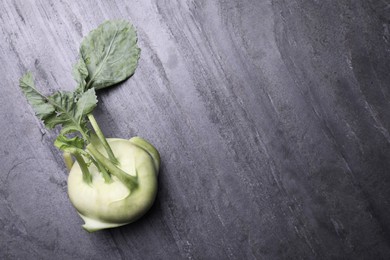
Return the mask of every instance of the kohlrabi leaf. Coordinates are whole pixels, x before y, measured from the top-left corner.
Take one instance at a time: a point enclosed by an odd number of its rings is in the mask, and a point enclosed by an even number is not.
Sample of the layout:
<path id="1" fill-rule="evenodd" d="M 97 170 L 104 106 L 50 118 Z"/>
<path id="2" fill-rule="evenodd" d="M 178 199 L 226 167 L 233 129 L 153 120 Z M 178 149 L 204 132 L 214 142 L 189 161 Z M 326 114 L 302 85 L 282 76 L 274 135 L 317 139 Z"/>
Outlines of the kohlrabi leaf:
<path id="1" fill-rule="evenodd" d="M 80 151 L 78 150 L 84 151 L 82 150 L 84 147 L 85 143 L 83 139 L 77 136 L 73 137 L 74 138 L 69 138 L 61 134 L 56 138 L 54 144 L 58 149 L 69 152 L 73 154 L 76 152 Z"/>
<path id="2" fill-rule="evenodd" d="M 76 104 L 75 115 L 76 118 L 80 120 L 85 116 L 91 113 L 96 106 L 98 101 L 96 95 L 96 94 L 94 89 L 89 89 L 80 96 Z"/>
<path id="3" fill-rule="evenodd" d="M 113 21 L 107 21 L 102 24 L 96 29 L 91 31 L 83 40 L 80 49 L 80 54 L 86 65 L 88 72 L 86 89 L 93 87 L 99 89 L 111 86 L 124 80 L 131 76 L 134 72 L 137 66 L 140 50 L 137 46 L 137 38 L 136 33 L 132 25 L 126 21 L 122 20 L 115 20 Z"/>
<path id="4" fill-rule="evenodd" d="M 77 97 L 75 93 L 71 92 L 57 92 L 49 97 L 50 103 L 54 105 L 56 109 L 52 116 L 46 119 L 46 125 L 48 128 L 52 128 L 60 124 L 62 125 L 61 133 L 63 134 L 77 131 L 81 131 L 85 129 L 86 120 L 85 116 L 90 113 L 96 107 L 97 101 L 96 95 L 94 89 L 90 89 L 82 94 L 81 95 L 76 102 Z"/>
<path id="5" fill-rule="evenodd" d="M 55 107 L 55 111 L 45 122 L 46 127 L 50 129 L 54 128 L 57 125 L 62 125 L 63 129 L 68 127 L 72 127 L 73 129 L 72 131 L 77 131 L 79 126 L 78 121 L 74 116 L 75 106 L 76 106 L 75 97 L 73 92 L 67 92 L 59 91 L 48 97 L 50 103 Z"/>
<path id="6" fill-rule="evenodd" d="M 23 92 L 35 111 L 38 117 L 43 120 L 46 127 L 51 129 L 58 125 L 62 125 L 61 133 L 64 134 L 77 131 L 83 133 L 87 133 L 86 124 L 86 115 L 92 112 L 92 110 L 96 107 L 97 101 L 95 90 L 92 88 L 79 95 L 73 92 L 65 92 L 59 91 L 48 97 L 40 93 L 35 87 L 31 73 L 28 73 L 20 79 L 20 86 Z"/>
<path id="7" fill-rule="evenodd" d="M 21 78 L 19 84 L 21 88 L 27 99 L 33 108 L 38 118 L 44 121 L 50 116 L 54 113 L 55 109 L 54 106 L 49 103 L 48 104 L 48 99 L 37 90 L 35 86 L 33 77 L 30 71 Z"/>
<path id="8" fill-rule="evenodd" d="M 88 76 L 88 70 L 84 61 L 81 57 L 73 67 L 72 74 L 74 78 L 78 84 L 77 89 L 76 87 L 76 92 L 81 93 L 85 92 L 86 83 L 86 79 Z"/>

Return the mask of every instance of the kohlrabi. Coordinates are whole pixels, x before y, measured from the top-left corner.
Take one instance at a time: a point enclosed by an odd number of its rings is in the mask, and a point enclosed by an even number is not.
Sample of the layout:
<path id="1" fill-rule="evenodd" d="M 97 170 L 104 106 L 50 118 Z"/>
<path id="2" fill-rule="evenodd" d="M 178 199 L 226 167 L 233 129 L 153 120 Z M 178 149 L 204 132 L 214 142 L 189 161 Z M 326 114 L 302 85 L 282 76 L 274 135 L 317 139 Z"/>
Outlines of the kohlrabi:
<path id="1" fill-rule="evenodd" d="M 68 192 L 70 200 L 85 223 L 83 227 L 90 232 L 102 229 L 121 226 L 135 221 L 148 211 L 155 199 L 157 191 L 157 175 L 159 170 L 160 158 L 158 151 L 147 141 L 139 137 L 134 137 L 129 140 L 112 138 L 107 140 L 98 125 L 92 113 L 97 104 L 96 90 L 112 86 L 130 77 L 134 72 L 137 66 L 140 50 L 137 46 L 137 37 L 133 26 L 124 20 L 117 20 L 105 22 L 83 39 L 80 49 L 80 58 L 73 68 L 73 76 L 78 84 L 73 92 L 59 91 L 47 96 L 36 89 L 31 72 L 26 73 L 20 80 L 20 87 L 37 115 L 49 130 L 57 126 L 62 127 L 53 145 L 64 151 L 65 162 L 70 171 L 68 179 Z M 73 158 L 77 161 L 73 164 Z"/>

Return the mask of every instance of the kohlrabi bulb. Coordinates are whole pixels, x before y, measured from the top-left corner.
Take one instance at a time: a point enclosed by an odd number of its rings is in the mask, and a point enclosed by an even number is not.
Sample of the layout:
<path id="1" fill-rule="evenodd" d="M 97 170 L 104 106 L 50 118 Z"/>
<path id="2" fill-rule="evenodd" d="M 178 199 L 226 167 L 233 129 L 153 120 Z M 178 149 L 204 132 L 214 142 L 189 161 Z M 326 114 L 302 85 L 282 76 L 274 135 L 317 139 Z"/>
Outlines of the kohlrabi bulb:
<path id="1" fill-rule="evenodd" d="M 135 137 L 129 140 L 121 139 L 107 139 L 109 144 L 119 163 L 117 166 L 128 174 L 137 177 L 137 186 L 130 189 L 116 177 L 112 175 L 112 181 L 108 184 L 93 164 L 89 165 L 89 170 L 92 176 L 92 182 L 89 184 L 83 181 L 83 174 L 77 161 L 73 166 L 68 177 L 68 192 L 70 200 L 85 223 L 83 226 L 87 231 L 92 232 L 102 229 L 116 227 L 131 223 L 138 219 L 150 209 L 155 199 L 157 192 L 157 178 L 160 162 L 160 157 L 158 152 L 153 146 L 143 139 L 138 137 Z M 97 149 L 103 154 L 105 149 Z"/>

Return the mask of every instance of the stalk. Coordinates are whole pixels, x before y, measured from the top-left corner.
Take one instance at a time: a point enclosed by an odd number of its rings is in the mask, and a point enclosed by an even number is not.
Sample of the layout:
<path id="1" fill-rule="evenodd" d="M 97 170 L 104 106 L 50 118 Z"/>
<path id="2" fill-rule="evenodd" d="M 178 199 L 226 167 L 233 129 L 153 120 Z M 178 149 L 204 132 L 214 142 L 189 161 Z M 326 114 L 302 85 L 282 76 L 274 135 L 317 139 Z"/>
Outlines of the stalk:
<path id="1" fill-rule="evenodd" d="M 83 176 L 83 181 L 87 183 L 87 184 L 91 184 L 92 182 L 92 177 L 88 169 L 88 167 L 83 158 L 79 153 L 75 153 L 73 154 L 77 161 L 81 169 Z"/>
<path id="2" fill-rule="evenodd" d="M 68 171 L 69 173 L 73 165 L 73 160 L 71 156 L 71 153 L 67 152 L 64 152 L 63 155 L 64 160 L 66 167 Z"/>
<path id="3" fill-rule="evenodd" d="M 118 164 L 119 163 L 114 154 L 112 150 L 102 132 L 96 121 L 96 120 L 92 114 L 88 114 L 88 118 L 96 134 L 103 146 L 107 153 L 109 158 L 114 164 Z"/>
<path id="4" fill-rule="evenodd" d="M 112 162 L 103 155 L 92 145 L 87 145 L 87 149 L 95 159 L 101 163 L 102 163 L 102 165 L 106 167 L 109 172 L 115 176 L 124 184 L 131 190 L 132 190 L 138 186 L 138 178 L 130 175 L 125 172 L 119 168 Z"/>
<path id="5" fill-rule="evenodd" d="M 92 156 L 90 156 L 90 158 L 93 164 L 98 168 L 102 175 L 105 181 L 105 183 L 111 183 L 112 181 L 111 177 L 107 170 L 106 169 L 102 164 L 95 160 L 94 160 Z"/>

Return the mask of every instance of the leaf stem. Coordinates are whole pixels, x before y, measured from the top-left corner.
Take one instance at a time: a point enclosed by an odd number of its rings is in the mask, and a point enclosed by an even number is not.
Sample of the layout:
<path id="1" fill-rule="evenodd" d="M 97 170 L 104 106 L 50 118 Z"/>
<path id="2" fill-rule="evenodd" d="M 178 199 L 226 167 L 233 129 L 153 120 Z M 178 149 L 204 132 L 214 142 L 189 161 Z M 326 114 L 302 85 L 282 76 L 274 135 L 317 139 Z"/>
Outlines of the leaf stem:
<path id="1" fill-rule="evenodd" d="M 63 155 L 64 160 L 66 167 L 69 173 L 71 169 L 73 165 L 73 163 L 74 163 L 72 158 L 71 153 L 67 152 L 64 152 Z"/>
<path id="2" fill-rule="evenodd" d="M 91 184 L 92 182 L 92 177 L 88 169 L 88 167 L 83 158 L 79 153 L 75 153 L 73 154 L 77 161 L 79 165 L 82 172 L 83 177 L 83 181 L 87 183 L 87 184 Z"/>
<path id="3" fill-rule="evenodd" d="M 103 146 L 107 153 L 109 158 L 114 164 L 118 164 L 118 161 L 115 156 L 105 137 L 97 123 L 96 120 L 92 114 L 88 114 L 88 118 L 95 132 Z"/>
<path id="4" fill-rule="evenodd" d="M 111 183 L 112 181 L 111 177 L 109 173 L 103 165 L 94 159 L 93 158 L 91 154 L 88 155 L 90 155 L 90 159 L 94 165 L 98 168 L 99 171 L 102 175 L 104 179 L 105 183 Z"/>
<path id="5" fill-rule="evenodd" d="M 121 182 L 131 190 L 132 190 L 138 186 L 138 178 L 134 176 L 130 175 L 119 168 L 111 161 L 102 154 L 92 145 L 87 145 L 87 150 L 93 155 L 95 159 L 104 165 L 110 173 L 117 177 Z"/>

